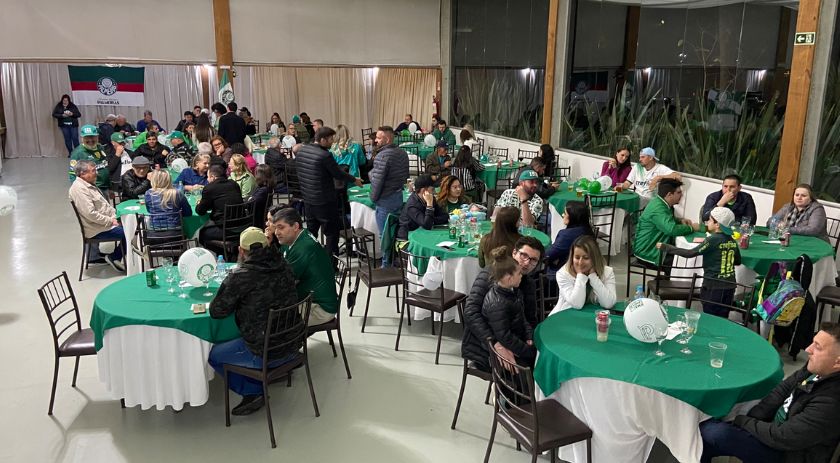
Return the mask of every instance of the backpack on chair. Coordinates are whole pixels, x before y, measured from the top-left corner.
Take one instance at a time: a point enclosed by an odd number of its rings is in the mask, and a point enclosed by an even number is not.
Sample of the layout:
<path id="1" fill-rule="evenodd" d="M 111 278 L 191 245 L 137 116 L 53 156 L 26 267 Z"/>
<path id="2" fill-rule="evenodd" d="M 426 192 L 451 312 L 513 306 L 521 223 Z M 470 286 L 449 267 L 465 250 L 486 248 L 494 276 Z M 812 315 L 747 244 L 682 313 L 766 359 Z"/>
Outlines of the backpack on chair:
<path id="1" fill-rule="evenodd" d="M 755 311 L 761 319 L 770 324 L 785 327 L 791 325 L 799 316 L 805 304 L 805 297 L 806 293 L 799 281 L 791 278 L 791 273 L 786 271 L 784 263 L 774 262 L 769 269 L 767 276 L 762 284 L 757 305 Z M 778 277 L 778 285 L 774 290 L 770 290 Z"/>

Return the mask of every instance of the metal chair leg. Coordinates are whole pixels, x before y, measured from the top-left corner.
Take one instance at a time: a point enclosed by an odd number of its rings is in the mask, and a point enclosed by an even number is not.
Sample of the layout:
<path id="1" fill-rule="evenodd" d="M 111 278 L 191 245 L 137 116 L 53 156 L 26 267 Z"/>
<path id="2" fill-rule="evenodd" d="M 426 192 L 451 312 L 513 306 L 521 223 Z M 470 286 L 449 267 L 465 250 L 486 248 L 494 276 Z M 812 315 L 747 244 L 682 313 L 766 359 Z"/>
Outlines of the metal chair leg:
<path id="1" fill-rule="evenodd" d="M 370 301 L 372 290 L 373 289 L 369 286 L 367 287 L 368 291 L 366 304 L 365 311 L 363 318 L 363 322 L 362 324 L 361 331 L 363 334 L 366 326 L 366 322 L 370 305 Z"/>
<path id="2" fill-rule="evenodd" d="M 399 351 L 399 344 L 401 333 L 403 321 L 403 318 L 406 314 L 407 307 L 405 301 L 405 299 L 403 299 L 403 303 L 398 327 L 398 331 L 396 339 L 395 347 L 395 351 Z"/>
<path id="3" fill-rule="evenodd" d="M 488 463 L 494 441 L 495 435 L 497 428 L 497 421 L 495 415 L 495 409 L 494 414 L 493 424 L 491 430 L 491 434 L 488 440 L 488 444 L 484 460 L 484 463 Z"/>
<path id="4" fill-rule="evenodd" d="M 55 362 L 53 379 L 50 399 L 48 411 L 48 415 L 53 415 L 53 409 L 55 397 L 58 376 L 59 366 L 59 362 L 60 358 L 56 354 L 55 358 Z"/>
<path id="5" fill-rule="evenodd" d="M 330 346 L 331 346 L 334 358 L 337 357 L 337 353 L 335 347 L 335 346 L 331 332 L 331 330 L 326 330 L 326 332 Z"/>
<path id="6" fill-rule="evenodd" d="M 439 330 L 438 337 L 436 352 L 435 365 L 439 364 L 439 360 L 440 348 L 442 339 L 443 329 L 444 318 L 443 313 L 441 313 L 440 326 Z M 434 324 L 434 320 L 433 319 L 432 324 Z"/>
<path id="7" fill-rule="evenodd" d="M 456 426 L 457 421 L 463 397 L 467 375 L 467 362 L 468 361 L 464 360 L 462 375 L 462 379 L 453 419 L 452 423 L 450 428 L 454 430 Z"/>
<path id="8" fill-rule="evenodd" d="M 224 375 L 223 373 L 225 391 L 224 395 L 225 411 L 225 426 L 230 428 L 230 417 L 229 394 L 230 391 L 229 386 L 229 380 L 228 373 L 227 369 L 224 369 Z"/>
<path id="9" fill-rule="evenodd" d="M 314 410 L 315 410 L 315 416 L 319 418 L 320 414 L 315 395 L 308 361 L 308 355 L 304 361 L 305 370 L 307 378 L 310 393 Z"/>
<path id="10" fill-rule="evenodd" d="M 75 359 L 75 363 L 73 377 L 72 381 L 71 386 L 75 388 L 76 387 L 76 383 L 79 364 L 80 357 L 76 355 Z"/>
<path id="11" fill-rule="evenodd" d="M 341 351 L 348 379 L 352 379 L 351 373 L 349 367 L 341 333 L 341 329 L 337 329 L 337 334 L 339 342 L 339 346 Z"/>
<path id="12" fill-rule="evenodd" d="M 276 448 L 276 444 L 272 418 L 270 407 L 270 403 L 268 393 L 268 385 L 266 381 L 263 381 L 263 391 L 264 399 L 266 410 L 266 416 L 267 418 L 271 443 L 272 448 Z"/>

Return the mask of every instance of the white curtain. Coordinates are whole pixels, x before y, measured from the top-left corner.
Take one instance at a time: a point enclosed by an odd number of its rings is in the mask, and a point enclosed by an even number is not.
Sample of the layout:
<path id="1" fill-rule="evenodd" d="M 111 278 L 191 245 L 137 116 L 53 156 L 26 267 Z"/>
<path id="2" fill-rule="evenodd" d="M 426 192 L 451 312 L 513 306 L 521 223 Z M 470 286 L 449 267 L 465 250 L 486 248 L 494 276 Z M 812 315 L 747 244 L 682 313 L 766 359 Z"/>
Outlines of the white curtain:
<path id="1" fill-rule="evenodd" d="M 389 125 L 395 127 L 403 121 L 403 117 L 407 113 L 411 114 L 420 127 L 428 128 L 433 112 L 433 97 L 436 91 L 437 69 L 391 68 L 382 68 L 379 72 L 376 80 L 374 126 Z"/>
<path id="2" fill-rule="evenodd" d="M 6 158 L 31 157 L 65 157 L 66 153 L 62 137 L 51 114 L 62 94 L 71 94 L 67 63 L 3 63 L 0 78 L 4 100 L 7 128 Z M 123 114 L 133 124 L 140 119 L 145 108 L 151 110 L 155 119 L 166 129 L 172 130 L 181 119 L 183 113 L 202 101 L 200 67 L 192 65 L 146 65 L 144 81 L 145 91 L 145 107 L 113 106 L 80 106 L 81 117 L 80 124 L 93 124 L 103 120 L 108 113 Z"/>

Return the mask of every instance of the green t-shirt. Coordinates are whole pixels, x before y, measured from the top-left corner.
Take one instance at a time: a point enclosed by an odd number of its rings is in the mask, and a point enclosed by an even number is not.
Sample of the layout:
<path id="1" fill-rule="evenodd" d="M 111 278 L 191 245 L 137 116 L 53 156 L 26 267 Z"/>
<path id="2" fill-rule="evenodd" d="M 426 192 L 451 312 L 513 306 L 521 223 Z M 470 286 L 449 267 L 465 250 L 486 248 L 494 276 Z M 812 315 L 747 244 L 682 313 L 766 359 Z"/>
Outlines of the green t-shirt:
<path id="1" fill-rule="evenodd" d="M 316 241 L 308 231 L 304 230 L 291 246 L 281 246 L 286 260 L 291 266 L 297 281 L 296 287 L 299 298 L 304 298 L 311 290 L 313 294 L 313 303 L 317 304 L 326 312 L 334 314 L 338 311 L 337 293 L 335 288 L 334 271 L 330 257 L 326 250 Z"/>
<path id="2" fill-rule="evenodd" d="M 728 235 L 724 233 L 713 233 L 706 238 L 695 250 L 703 256 L 704 275 L 723 280 L 735 282 L 735 266 L 740 264 L 740 254 L 737 242 Z"/>
<path id="3" fill-rule="evenodd" d="M 99 189 L 110 189 L 110 173 L 108 169 L 108 165 L 106 155 L 101 146 L 97 144 L 96 148 L 91 150 L 83 145 L 79 145 L 71 152 L 68 176 L 72 183 L 76 177 L 74 169 L 79 160 L 88 160 L 96 163 L 97 175 L 95 184 Z"/>

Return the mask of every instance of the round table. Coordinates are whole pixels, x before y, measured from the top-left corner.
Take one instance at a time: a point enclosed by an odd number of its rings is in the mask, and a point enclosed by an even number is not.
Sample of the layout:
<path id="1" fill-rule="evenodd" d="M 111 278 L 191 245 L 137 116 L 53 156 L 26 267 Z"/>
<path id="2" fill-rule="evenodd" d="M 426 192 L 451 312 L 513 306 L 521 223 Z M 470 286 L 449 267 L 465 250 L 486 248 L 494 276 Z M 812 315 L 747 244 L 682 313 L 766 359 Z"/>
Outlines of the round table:
<path id="1" fill-rule="evenodd" d="M 421 161 L 425 161 L 429 154 L 433 153 L 435 151 L 435 147 L 430 147 L 422 143 L 404 142 L 397 145 L 404 150 L 410 155 L 414 155 L 415 153 L 419 157 Z"/>
<path id="2" fill-rule="evenodd" d="M 486 184 L 486 190 L 491 190 L 496 189 L 497 183 L 497 171 L 501 177 L 509 177 L 513 175 L 522 167 L 526 165 L 526 163 L 518 161 L 501 161 L 501 166 L 497 163 L 482 163 L 484 170 L 477 172 L 477 178 Z"/>
<path id="3" fill-rule="evenodd" d="M 350 223 L 353 228 L 366 230 L 379 236 L 379 230 L 376 221 L 375 206 L 373 202 L 370 198 L 370 184 L 366 184 L 361 187 L 352 187 L 348 189 L 348 198 L 350 206 Z M 374 240 L 375 252 L 378 254 L 380 250 L 380 240 Z M 407 190 L 403 190 L 403 203 L 406 202 L 410 194 Z"/>
<path id="4" fill-rule="evenodd" d="M 213 377 L 213 371 L 207 363 L 209 352 L 213 344 L 234 339 L 240 336 L 234 317 L 230 316 L 223 319 L 212 319 L 208 313 L 194 315 L 190 308 L 193 303 L 208 303 L 213 297 L 203 297 L 204 288 L 184 288 L 189 298 L 183 299 L 169 293 L 163 270 L 157 268 L 158 286 L 147 288 L 145 274 L 129 276 L 113 283 L 101 290 L 95 299 L 90 321 L 90 325 L 94 333 L 100 379 L 115 398 L 124 398 L 127 406 L 140 405 L 143 410 L 154 406 L 160 410 L 168 405 L 179 411 L 186 402 L 196 407 L 207 402 L 209 395 L 208 381 Z M 215 293 L 219 283 L 211 282 L 210 289 Z"/>
<path id="5" fill-rule="evenodd" d="M 594 225 L 599 227 L 599 233 L 609 233 L 612 238 L 610 254 L 615 255 L 620 254 L 623 243 L 623 230 L 626 214 L 633 213 L 640 208 L 640 197 L 636 192 L 626 190 L 617 194 L 615 214 L 611 228 L 607 223 L 608 217 L 596 217 Z M 552 242 L 556 237 L 558 232 L 566 227 L 561 215 L 565 210 L 565 206 L 568 201 L 585 201 L 585 196 L 578 196 L 576 191 L 568 191 L 569 182 L 562 182 L 555 193 L 548 199 L 549 209 L 551 213 L 551 236 Z"/>
<path id="6" fill-rule="evenodd" d="M 645 461 L 655 438 L 661 440 L 680 462 L 697 462 L 702 452 L 702 442 L 697 424 L 709 417 L 725 417 L 736 404 L 763 398 L 783 377 L 782 363 L 774 348 L 754 332 L 722 318 L 701 314 L 697 332 L 688 345 L 694 352 L 688 355 L 679 352 L 683 345 L 669 341 L 663 342 L 664 357 L 654 356 L 655 344 L 644 344 L 630 337 L 620 316 L 612 315 L 608 343 L 596 342 L 594 306 L 588 306 L 581 310 L 568 310 L 552 315 L 536 328 L 534 339 L 539 355 L 534 371 L 535 380 L 544 395 L 556 398 L 593 429 L 593 461 L 628 462 Z M 727 343 L 724 367 L 718 370 L 710 366 L 708 344 L 711 340 Z M 576 445 L 562 450 L 561 458 L 571 461 L 584 461 L 584 445 Z M 684 310 L 671 307 L 668 318 L 675 321 Z"/>
<path id="7" fill-rule="evenodd" d="M 116 216 L 121 222 L 123 227 L 127 248 L 125 259 L 127 276 L 141 272 L 141 258 L 132 251 L 130 245 L 134 238 L 137 226 L 137 219 L 138 215 L 143 216 L 148 214 L 145 204 L 141 205 L 138 200 L 125 200 L 116 205 Z M 184 236 L 188 238 L 197 238 L 199 231 L 210 218 L 210 214 L 200 215 L 195 214 L 195 207 L 198 201 L 198 197 L 194 195 L 187 195 L 187 198 L 193 210 L 193 214 L 183 218 L 183 226 Z"/>
<path id="8" fill-rule="evenodd" d="M 450 251 L 437 245 L 445 241 L 458 241 L 449 239 L 448 226 L 429 230 L 419 228 L 409 233 L 406 251 L 418 256 L 431 257 L 428 269 L 420 269 L 421 274 L 429 270 L 442 272 L 444 288 L 467 295 L 480 270 L 478 263 L 477 252 L 478 243 L 460 248 L 455 244 Z M 550 243 L 547 235 L 535 229 L 525 229 L 524 234 L 528 236 L 535 236 L 545 247 Z M 420 320 L 427 318 L 431 313 L 423 309 L 414 309 L 414 318 Z M 457 310 L 451 309 L 444 314 L 444 321 L 457 320 Z M 492 226 L 491 222 L 484 221 L 480 223 L 482 235 L 488 233 Z M 439 314 L 434 314 L 438 320 Z"/>

